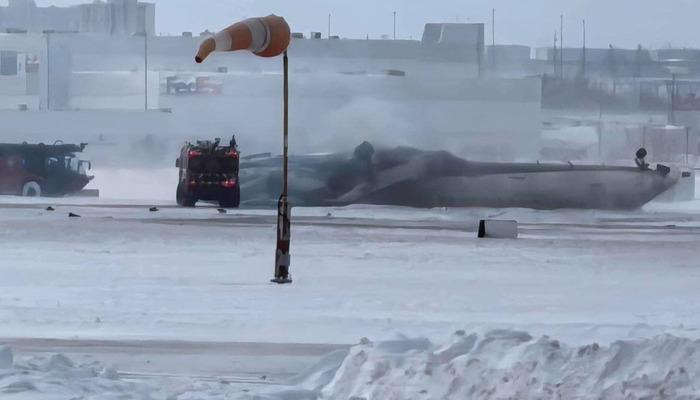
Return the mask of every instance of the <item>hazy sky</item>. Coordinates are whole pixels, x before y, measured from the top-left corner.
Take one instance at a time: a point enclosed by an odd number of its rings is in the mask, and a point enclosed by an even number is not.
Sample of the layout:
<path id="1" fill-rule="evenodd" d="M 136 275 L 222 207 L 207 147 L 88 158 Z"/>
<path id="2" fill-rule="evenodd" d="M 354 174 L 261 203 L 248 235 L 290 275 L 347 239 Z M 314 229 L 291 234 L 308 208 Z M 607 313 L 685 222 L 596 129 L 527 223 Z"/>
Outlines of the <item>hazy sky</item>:
<path id="1" fill-rule="evenodd" d="M 554 32 L 559 26 L 559 14 L 565 14 L 565 46 L 581 46 L 581 19 L 587 19 L 589 46 L 606 47 L 610 43 L 620 47 L 634 47 L 638 44 L 656 47 L 698 47 L 700 43 L 698 21 L 700 17 L 700 0 L 155 0 L 157 7 L 157 31 L 164 34 L 178 34 L 184 31 L 200 32 L 205 29 L 216 30 L 231 22 L 245 17 L 275 13 L 285 16 L 293 26 L 293 30 L 304 32 L 317 31 L 326 32 L 328 13 L 332 14 L 332 33 L 346 37 L 363 38 L 368 34 L 373 37 L 392 33 L 392 11 L 398 12 L 397 35 L 402 38 L 420 38 L 425 22 L 488 22 L 487 41 L 491 40 L 490 30 L 491 8 L 496 7 L 496 43 L 518 43 L 541 46 L 552 44 Z M 76 4 L 92 0 L 35 0 L 40 6 Z"/>

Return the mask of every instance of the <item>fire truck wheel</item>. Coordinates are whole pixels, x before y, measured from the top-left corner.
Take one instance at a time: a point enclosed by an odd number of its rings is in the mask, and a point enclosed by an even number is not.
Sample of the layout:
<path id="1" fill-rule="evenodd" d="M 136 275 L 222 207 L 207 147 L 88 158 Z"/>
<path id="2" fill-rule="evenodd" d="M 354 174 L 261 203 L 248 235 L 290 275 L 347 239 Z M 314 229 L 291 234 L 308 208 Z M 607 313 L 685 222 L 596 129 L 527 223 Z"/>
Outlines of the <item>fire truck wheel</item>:
<path id="1" fill-rule="evenodd" d="M 22 188 L 22 196 L 29 197 L 39 197 L 43 194 L 42 193 L 41 187 L 39 183 L 35 181 L 29 181 L 24 184 Z"/>
<path id="2" fill-rule="evenodd" d="M 238 208 L 240 204 L 240 189 L 241 188 L 237 187 L 233 189 L 225 192 L 219 202 L 221 208 Z"/>
<path id="3" fill-rule="evenodd" d="M 177 205 L 184 207 L 195 207 L 197 200 L 190 196 L 187 192 L 183 185 L 180 183 L 178 186 L 176 195 Z"/>

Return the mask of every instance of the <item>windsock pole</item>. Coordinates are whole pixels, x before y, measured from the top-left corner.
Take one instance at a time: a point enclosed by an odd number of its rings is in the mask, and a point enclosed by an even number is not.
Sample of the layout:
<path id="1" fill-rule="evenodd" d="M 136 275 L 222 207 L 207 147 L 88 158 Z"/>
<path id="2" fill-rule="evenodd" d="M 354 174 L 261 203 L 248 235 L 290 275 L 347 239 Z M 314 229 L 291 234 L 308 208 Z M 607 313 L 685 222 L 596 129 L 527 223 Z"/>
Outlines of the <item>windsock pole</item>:
<path id="1" fill-rule="evenodd" d="M 273 15 L 264 17 L 247 19 L 233 24 L 203 41 L 195 57 L 196 63 L 202 63 L 212 52 L 221 52 L 246 50 L 260 57 L 275 57 L 283 54 L 284 79 L 283 90 L 284 113 L 283 118 L 283 139 L 284 143 L 283 158 L 283 184 L 282 193 L 278 201 L 277 244 L 275 258 L 275 277 L 270 281 L 280 284 L 285 284 L 293 282 L 289 273 L 290 259 L 291 215 L 288 199 L 288 67 L 287 49 L 290 43 L 291 37 L 290 28 L 284 18 Z"/>
<path id="2" fill-rule="evenodd" d="M 277 244 L 275 266 L 275 277 L 271 281 L 275 283 L 282 284 L 292 283 L 291 275 L 289 273 L 289 269 L 291 258 L 290 253 L 291 231 L 291 208 L 288 201 L 288 120 L 289 113 L 288 92 L 288 58 L 287 51 L 284 51 L 283 62 L 284 77 L 283 88 L 284 105 L 283 114 L 283 190 L 278 203 L 277 236 Z"/>
<path id="3" fill-rule="evenodd" d="M 284 99 L 283 134 L 283 147 L 284 167 L 283 196 L 287 197 L 288 193 L 288 137 L 289 115 L 289 77 L 288 73 L 289 67 L 287 50 L 285 50 L 283 57 L 283 95 Z"/>

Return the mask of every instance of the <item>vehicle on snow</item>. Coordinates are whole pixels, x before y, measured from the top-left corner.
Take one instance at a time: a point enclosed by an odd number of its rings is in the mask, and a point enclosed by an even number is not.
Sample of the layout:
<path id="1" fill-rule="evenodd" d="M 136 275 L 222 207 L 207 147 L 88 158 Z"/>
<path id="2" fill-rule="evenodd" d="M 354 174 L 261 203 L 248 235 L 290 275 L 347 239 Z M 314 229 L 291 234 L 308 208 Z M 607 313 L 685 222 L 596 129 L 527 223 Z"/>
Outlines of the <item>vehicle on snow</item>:
<path id="1" fill-rule="evenodd" d="M 87 175 L 92 165 L 89 161 L 79 159 L 76 153 L 82 153 L 88 144 L 63 144 L 60 140 L 52 145 L 23 143 L 19 144 L 0 144 L 0 194 L 7 195 L 19 195 L 32 197 L 49 196 L 61 196 L 79 192 L 95 177 Z"/>
<path id="2" fill-rule="evenodd" d="M 176 197 L 178 205 L 185 207 L 194 207 L 198 201 L 207 201 L 218 202 L 222 208 L 237 208 L 240 203 L 239 168 L 239 154 L 237 144 L 234 135 L 228 146 L 221 146 L 219 137 L 213 141 L 198 141 L 194 144 L 188 142 L 182 148 L 179 157 L 176 161 L 176 165 L 179 169 L 179 182 L 177 188 Z"/>

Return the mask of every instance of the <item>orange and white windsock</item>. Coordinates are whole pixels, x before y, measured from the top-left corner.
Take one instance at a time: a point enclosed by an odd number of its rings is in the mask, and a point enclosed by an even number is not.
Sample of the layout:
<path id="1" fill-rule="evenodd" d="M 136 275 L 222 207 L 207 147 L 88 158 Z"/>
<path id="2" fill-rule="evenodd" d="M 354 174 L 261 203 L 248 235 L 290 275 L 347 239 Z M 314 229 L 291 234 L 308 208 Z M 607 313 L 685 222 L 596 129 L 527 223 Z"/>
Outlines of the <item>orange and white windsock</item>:
<path id="1" fill-rule="evenodd" d="M 272 57 L 282 54 L 287 48 L 291 40 L 291 30 L 285 19 L 274 15 L 270 15 L 266 17 L 251 18 L 238 22 L 219 32 L 212 37 L 205 40 L 201 45 L 195 59 L 196 63 L 201 63 L 213 52 L 221 52 L 243 50 L 247 50 L 261 57 Z"/>

